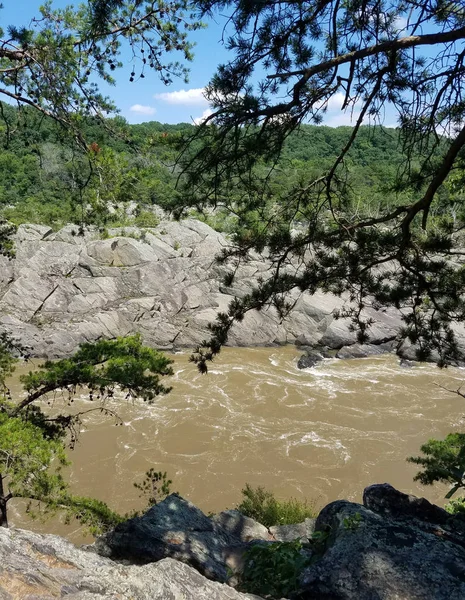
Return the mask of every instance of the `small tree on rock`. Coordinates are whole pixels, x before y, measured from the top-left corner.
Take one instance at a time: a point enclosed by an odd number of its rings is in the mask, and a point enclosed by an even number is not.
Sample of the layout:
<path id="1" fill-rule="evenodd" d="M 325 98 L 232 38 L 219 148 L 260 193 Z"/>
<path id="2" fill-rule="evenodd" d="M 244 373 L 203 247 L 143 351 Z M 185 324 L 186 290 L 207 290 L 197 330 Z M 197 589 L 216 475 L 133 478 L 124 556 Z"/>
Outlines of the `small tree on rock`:
<path id="1" fill-rule="evenodd" d="M 126 394 L 126 398 L 141 398 L 150 404 L 158 394 L 167 393 L 171 390 L 162 384 L 161 377 L 172 375 L 172 360 L 155 350 L 144 346 L 139 335 L 128 337 L 83 344 L 72 357 L 53 362 L 47 361 L 36 370 L 21 377 L 26 397 L 18 401 L 12 398 L 5 381 L 14 370 L 13 343 L 4 336 L 0 344 L 0 384 L 2 388 L 0 399 L 0 525 L 8 526 L 7 510 L 8 502 L 14 498 L 26 498 L 29 502 L 28 507 L 31 511 L 35 501 L 46 514 L 64 510 L 67 519 L 73 517 L 88 525 L 92 530 L 97 531 L 113 526 L 122 519 L 105 504 L 95 499 L 73 495 L 60 471 L 68 462 L 65 451 L 66 443 L 72 448 L 76 442 L 78 426 L 86 414 L 96 410 L 115 419 L 116 424 L 120 424 L 119 415 L 107 406 L 107 402 L 117 391 Z M 42 407 L 51 394 L 60 394 L 66 405 L 70 407 L 77 392 L 85 392 L 96 406 L 82 411 L 67 411 L 51 416 Z"/>

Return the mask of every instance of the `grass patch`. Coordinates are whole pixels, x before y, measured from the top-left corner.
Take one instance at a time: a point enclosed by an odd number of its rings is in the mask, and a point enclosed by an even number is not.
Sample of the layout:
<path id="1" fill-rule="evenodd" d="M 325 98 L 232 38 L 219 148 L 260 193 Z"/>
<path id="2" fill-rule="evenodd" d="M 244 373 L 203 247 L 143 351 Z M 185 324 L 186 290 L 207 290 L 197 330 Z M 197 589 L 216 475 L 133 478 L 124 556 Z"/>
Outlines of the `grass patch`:
<path id="1" fill-rule="evenodd" d="M 278 525 L 288 525 L 302 522 L 307 518 L 315 518 L 317 513 L 315 503 L 307 500 L 299 500 L 295 498 L 291 498 L 286 500 L 278 500 L 272 492 L 266 490 L 262 487 L 253 488 L 247 483 L 246 487 L 242 490 L 243 500 L 237 507 L 240 512 L 246 516 L 252 518 L 267 527 Z"/>

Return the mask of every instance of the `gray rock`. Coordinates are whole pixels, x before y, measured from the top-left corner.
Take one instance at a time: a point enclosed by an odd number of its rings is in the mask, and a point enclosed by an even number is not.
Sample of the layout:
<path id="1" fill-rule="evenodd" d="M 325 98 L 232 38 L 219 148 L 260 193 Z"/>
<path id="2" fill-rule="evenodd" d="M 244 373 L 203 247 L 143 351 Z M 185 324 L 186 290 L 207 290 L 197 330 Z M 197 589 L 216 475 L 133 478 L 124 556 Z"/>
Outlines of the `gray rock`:
<path id="1" fill-rule="evenodd" d="M 176 494 L 172 494 L 142 516 L 131 519 L 119 525 L 112 531 L 98 539 L 95 544 L 96 551 L 106 556 L 118 559 L 127 559 L 140 564 L 157 561 L 163 558 L 170 557 L 193 566 L 208 578 L 223 582 L 228 580 L 232 572 L 236 572 L 242 568 L 242 556 L 247 546 L 237 537 L 210 519 L 199 509 Z"/>
<path id="2" fill-rule="evenodd" d="M 229 533 L 243 542 L 247 542 L 258 539 L 265 540 L 272 540 L 274 536 L 270 535 L 270 531 L 263 525 L 251 518 L 245 516 L 237 510 L 226 510 L 216 515 L 211 519 Z"/>
<path id="3" fill-rule="evenodd" d="M 222 282 L 228 268 L 215 263 L 214 258 L 229 242 L 228 238 L 199 221 L 189 219 L 179 222 L 165 221 L 155 228 L 116 228 L 109 232 L 116 237 L 101 240 L 97 229 L 87 229 L 80 235 L 78 226 L 70 225 L 53 234 L 49 228 L 32 225 L 21 226 L 16 235 L 16 258 L 8 262 L 2 259 L 0 281 L 0 315 L 2 327 L 31 351 L 32 356 L 58 357 L 72 354 L 80 343 L 100 338 L 140 332 L 148 344 L 165 349 L 194 347 L 209 336 L 208 324 L 215 320 L 217 312 L 226 310 L 233 298 L 248 295 L 259 277 L 265 277 L 270 264 L 266 256 L 254 255 L 253 260 L 238 267 L 233 286 L 225 287 Z M 314 347 L 322 341 L 332 348 L 340 348 L 356 341 L 347 321 L 333 319 L 333 311 L 343 306 L 345 300 L 318 292 L 312 296 L 295 290 L 289 295 L 296 308 L 282 321 L 274 307 L 249 312 L 242 322 L 234 324 L 227 344 L 235 346 L 271 345 L 293 343 Z M 389 337 L 400 322 L 398 314 L 391 312 L 374 313 L 368 309 L 375 322 L 371 332 L 377 344 Z"/>
<path id="4" fill-rule="evenodd" d="M 388 483 L 376 484 L 366 487 L 363 493 L 363 503 L 365 507 L 372 511 L 387 517 L 394 518 L 414 518 L 433 523 L 444 525 L 453 521 L 453 517 L 445 510 L 431 503 L 426 498 L 420 498 L 400 492 Z"/>
<path id="5" fill-rule="evenodd" d="M 419 348 L 415 345 L 411 344 L 408 340 L 403 340 L 402 344 L 397 348 L 396 352 L 400 359 L 400 366 L 409 368 L 419 361 Z M 459 352 L 464 355 L 465 348 L 462 329 L 460 327 L 455 335 L 462 336 L 457 338 Z M 440 360 L 440 354 L 436 351 L 432 351 L 425 359 L 426 362 L 438 363 Z M 454 360 L 450 363 L 458 367 L 465 367 L 465 362 L 461 360 Z"/>
<path id="6" fill-rule="evenodd" d="M 52 229 L 48 226 L 32 224 L 21 224 L 18 228 L 14 236 L 16 243 L 26 241 L 30 241 L 34 240 L 36 241 L 41 240 L 53 233 L 52 232 Z"/>
<path id="7" fill-rule="evenodd" d="M 84 228 L 70 223 L 55 233 L 49 235 L 49 241 L 58 241 L 81 246 L 90 241 L 99 239 L 100 233 L 96 227 L 88 227 Z"/>
<path id="8" fill-rule="evenodd" d="M 412 361 L 404 358 L 400 358 L 399 362 L 399 366 L 400 366 L 403 368 L 408 368 L 406 369 L 413 368 L 415 365 L 415 361 Z"/>
<path id="9" fill-rule="evenodd" d="M 392 349 L 390 345 L 382 344 L 378 345 L 370 344 L 359 344 L 357 343 L 350 346 L 345 346 L 338 350 L 336 354 L 336 358 L 342 359 L 346 359 L 365 358 L 370 356 L 374 356 L 384 354 Z"/>
<path id="10" fill-rule="evenodd" d="M 98 240 L 87 245 L 87 251 L 88 255 L 100 263 L 106 265 L 114 267 L 130 267 L 154 261 L 155 262 L 159 260 L 159 256 L 151 246 L 135 239 L 119 237 L 105 240 Z"/>
<path id="11" fill-rule="evenodd" d="M 345 346 L 349 346 L 356 343 L 356 333 L 351 330 L 351 325 L 349 321 L 344 319 L 339 319 L 331 322 L 318 341 L 317 344 L 322 346 L 326 346 L 331 349 L 339 349 Z"/>
<path id="12" fill-rule="evenodd" d="M 457 600 L 465 598 L 465 548 L 445 532 L 441 526 L 429 524 L 428 528 L 419 528 L 417 519 L 387 518 L 360 505 L 345 501 L 338 501 L 330 504 L 321 511 L 316 523 L 316 529 L 328 532 L 327 546 L 321 559 L 305 569 L 300 579 L 301 585 L 300 599 L 329 598 L 333 600 Z"/>
<path id="13" fill-rule="evenodd" d="M 129 566 L 116 563 L 95 553 L 80 549 L 58 536 L 37 534 L 17 529 L 0 528 L 0 597 L 5 600 L 47 600 L 64 597 L 71 600 L 251 600 L 259 597 L 240 593 L 226 585 L 208 580 L 191 567 L 168 558 L 157 563 L 140 566 Z"/>
<path id="14" fill-rule="evenodd" d="M 323 360 L 323 356 L 316 352 L 312 351 L 308 351 L 300 357 L 297 363 L 297 368 L 302 369 L 311 368 Z"/>
<path id="15" fill-rule="evenodd" d="M 376 311 L 370 307 L 364 310 L 363 318 L 373 319 L 373 323 L 368 330 L 368 344 L 380 345 L 395 339 L 402 324 L 400 313 L 394 309 L 387 309 Z M 318 345 L 327 347 L 333 349 L 340 349 L 344 346 L 350 346 L 357 343 L 357 332 L 353 330 L 353 325 L 350 319 L 344 318 L 331 321 L 318 342 Z"/>
<path id="16" fill-rule="evenodd" d="M 306 542 L 311 537 L 315 530 L 316 519 L 307 518 L 303 523 L 287 525 L 279 525 L 270 527 L 270 532 L 276 541 L 285 542 L 289 542 L 298 539 Z"/>

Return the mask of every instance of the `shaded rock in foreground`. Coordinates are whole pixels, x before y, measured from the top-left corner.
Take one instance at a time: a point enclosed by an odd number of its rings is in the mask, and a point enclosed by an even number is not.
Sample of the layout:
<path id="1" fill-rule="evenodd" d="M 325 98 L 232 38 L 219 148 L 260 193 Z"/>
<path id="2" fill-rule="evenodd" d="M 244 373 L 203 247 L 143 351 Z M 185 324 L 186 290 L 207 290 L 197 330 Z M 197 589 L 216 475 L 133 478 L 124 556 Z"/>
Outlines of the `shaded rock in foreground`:
<path id="1" fill-rule="evenodd" d="M 147 511 L 144 515 L 129 520 L 119 525 L 113 530 L 96 541 L 95 548 L 98 553 L 115 559 L 126 559 L 140 564 L 157 561 L 166 557 L 170 557 L 193 566 L 208 578 L 223 582 L 228 580 L 232 571 L 240 570 L 242 563 L 242 556 L 248 545 L 242 542 L 236 529 L 234 535 L 210 519 L 199 509 L 176 494 L 172 494 L 164 500 Z"/>
<path id="2" fill-rule="evenodd" d="M 462 600 L 465 596 L 465 548 L 447 539 L 441 526 L 419 528 L 417 519 L 396 519 L 382 516 L 360 505 L 345 501 L 336 501 L 325 507 L 317 518 L 316 530 L 328 531 L 327 549 L 319 561 L 305 569 L 301 577 L 301 591 L 298 599 L 365 600 Z"/>
<path id="3" fill-rule="evenodd" d="M 49 600 L 63 597 L 70 600 L 251 600 L 259 597 L 240 593 L 227 585 L 209 581 L 189 566 L 168 558 L 157 563 L 141 566 L 128 566 L 115 563 L 109 559 L 78 548 L 66 540 L 54 535 L 41 535 L 22 530 L 0 528 L 0 599 L 5 600 Z"/>

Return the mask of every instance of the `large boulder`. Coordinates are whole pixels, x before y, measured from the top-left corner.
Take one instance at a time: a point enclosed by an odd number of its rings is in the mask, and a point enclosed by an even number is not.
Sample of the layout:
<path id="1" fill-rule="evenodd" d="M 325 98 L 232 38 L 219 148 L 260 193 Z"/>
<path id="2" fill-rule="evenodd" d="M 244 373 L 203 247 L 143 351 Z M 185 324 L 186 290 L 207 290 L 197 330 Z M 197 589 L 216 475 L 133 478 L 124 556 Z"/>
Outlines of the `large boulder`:
<path id="1" fill-rule="evenodd" d="M 365 501 L 374 511 L 361 505 L 345 501 L 336 501 L 325 507 L 317 518 L 316 529 L 326 533 L 327 537 L 322 557 L 304 570 L 300 579 L 301 587 L 298 599 L 365 600 L 458 600 L 465 598 L 465 542 L 460 531 L 452 531 L 446 526 L 449 521 L 443 511 L 421 499 L 414 499 L 385 485 L 378 489 L 370 488 L 365 492 Z"/>
<path id="2" fill-rule="evenodd" d="M 50 600 L 54 598 L 65 598 L 69 600 L 222 600 L 251 600 L 259 597 L 240 593 L 226 585 L 208 580 L 197 571 L 187 565 L 168 558 L 157 563 L 140 566 L 118 564 L 109 559 L 76 547 L 66 540 L 54 535 L 41 535 L 17 529 L 0 528 L 0 599 L 5 600 Z"/>
<path id="3" fill-rule="evenodd" d="M 209 518 L 199 509 L 176 494 L 172 494 L 164 500 L 150 509 L 142 516 L 133 518 L 119 525 L 113 530 L 96 541 L 95 548 L 100 554 L 117 559 L 126 559 L 140 564 L 158 561 L 166 557 L 170 557 L 193 566 L 208 578 L 225 583 L 235 571 L 240 570 L 242 563 L 242 555 L 248 546 L 242 541 L 237 529 L 232 530 L 224 528 L 218 523 Z"/>
<path id="4" fill-rule="evenodd" d="M 458 519 L 450 515 L 446 510 L 431 503 L 426 498 L 419 498 L 413 495 L 406 494 L 396 489 L 388 483 L 376 484 L 366 487 L 363 493 L 363 503 L 365 507 L 381 515 L 395 519 L 404 518 L 413 518 L 423 521 L 443 525 L 459 526 L 460 522 Z"/>
<path id="5" fill-rule="evenodd" d="M 52 234 L 52 229 L 48 226 L 32 224 L 21 224 L 18 228 L 14 236 L 15 242 L 32 241 L 39 241 Z"/>
<path id="6" fill-rule="evenodd" d="M 392 343 L 386 342 L 378 345 L 372 344 L 361 344 L 357 343 L 349 346 L 342 347 L 336 354 L 336 358 L 343 359 L 348 359 L 367 358 L 365 357 L 380 355 L 391 351 L 395 348 Z"/>

